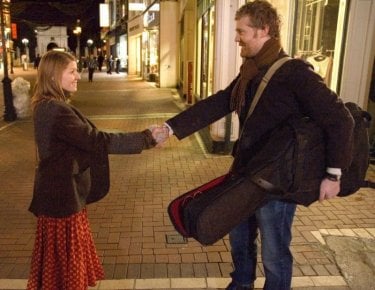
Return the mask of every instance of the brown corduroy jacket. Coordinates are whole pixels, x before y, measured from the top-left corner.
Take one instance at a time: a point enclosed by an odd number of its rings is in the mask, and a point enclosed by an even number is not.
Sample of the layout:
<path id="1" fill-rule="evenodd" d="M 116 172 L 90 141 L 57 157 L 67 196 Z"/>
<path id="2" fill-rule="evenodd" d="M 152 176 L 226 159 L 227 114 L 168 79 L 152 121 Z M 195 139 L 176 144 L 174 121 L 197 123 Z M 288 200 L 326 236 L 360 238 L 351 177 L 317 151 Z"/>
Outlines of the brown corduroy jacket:
<path id="1" fill-rule="evenodd" d="M 62 101 L 54 100 L 48 100 L 39 102 L 34 111 L 34 128 L 38 157 L 38 164 L 36 169 L 35 176 L 33 196 L 29 210 L 37 216 L 42 215 L 54 217 L 65 217 L 80 211 L 86 204 L 94 202 L 105 196 L 109 190 L 109 167 L 108 154 L 130 154 L 141 153 L 143 149 L 151 148 L 156 145 L 150 131 L 123 133 L 110 133 L 101 131 L 74 107 Z"/>

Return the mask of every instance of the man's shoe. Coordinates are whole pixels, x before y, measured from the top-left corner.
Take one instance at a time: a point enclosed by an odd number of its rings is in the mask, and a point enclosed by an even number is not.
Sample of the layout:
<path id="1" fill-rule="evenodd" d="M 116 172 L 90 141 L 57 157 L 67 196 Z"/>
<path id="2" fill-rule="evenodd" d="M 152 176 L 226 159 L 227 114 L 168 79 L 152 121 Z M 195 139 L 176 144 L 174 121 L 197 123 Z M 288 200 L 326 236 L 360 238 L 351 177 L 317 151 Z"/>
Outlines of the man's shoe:
<path id="1" fill-rule="evenodd" d="M 244 286 L 238 285 L 234 282 L 232 281 L 227 287 L 225 290 L 252 290 L 254 289 L 254 285 L 253 284 L 250 286 Z"/>

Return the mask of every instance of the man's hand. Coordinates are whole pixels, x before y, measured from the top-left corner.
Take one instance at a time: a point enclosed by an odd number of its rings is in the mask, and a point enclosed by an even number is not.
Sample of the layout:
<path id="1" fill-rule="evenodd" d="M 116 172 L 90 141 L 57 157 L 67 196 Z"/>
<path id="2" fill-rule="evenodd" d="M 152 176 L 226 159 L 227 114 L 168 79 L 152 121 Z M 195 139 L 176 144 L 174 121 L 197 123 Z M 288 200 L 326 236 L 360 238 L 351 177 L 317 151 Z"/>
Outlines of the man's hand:
<path id="1" fill-rule="evenodd" d="M 158 144 L 157 147 L 160 147 L 169 137 L 169 131 L 168 127 L 164 126 L 151 125 L 150 128 L 153 137 Z"/>
<path id="2" fill-rule="evenodd" d="M 319 201 L 321 202 L 327 199 L 330 199 L 336 197 L 340 191 L 340 181 L 332 181 L 326 178 L 324 178 L 321 183 L 320 188 L 320 194 Z"/>

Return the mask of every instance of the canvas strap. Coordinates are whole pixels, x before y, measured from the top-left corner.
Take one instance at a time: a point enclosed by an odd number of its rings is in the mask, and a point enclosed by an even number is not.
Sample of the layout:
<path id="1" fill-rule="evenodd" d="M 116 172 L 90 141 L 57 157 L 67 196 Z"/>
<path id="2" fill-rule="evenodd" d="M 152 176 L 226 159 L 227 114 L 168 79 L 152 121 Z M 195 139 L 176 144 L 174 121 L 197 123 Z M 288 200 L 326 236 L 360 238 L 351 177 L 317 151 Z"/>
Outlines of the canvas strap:
<path id="1" fill-rule="evenodd" d="M 268 70 L 262 79 L 262 80 L 257 89 L 256 93 L 254 97 L 247 115 L 246 119 L 246 121 L 253 112 L 265 88 L 275 72 L 286 62 L 292 58 L 288 56 L 287 56 L 280 59 L 273 63 L 271 67 Z"/>
<path id="2" fill-rule="evenodd" d="M 258 87 L 246 117 L 244 124 L 245 124 L 248 119 L 255 109 L 256 106 L 262 94 L 268 83 L 274 74 L 284 63 L 288 61 L 293 58 L 287 56 L 277 60 L 277 61 L 273 63 L 264 76 Z M 243 126 L 241 132 L 240 137 L 242 134 L 243 130 L 245 126 Z"/>

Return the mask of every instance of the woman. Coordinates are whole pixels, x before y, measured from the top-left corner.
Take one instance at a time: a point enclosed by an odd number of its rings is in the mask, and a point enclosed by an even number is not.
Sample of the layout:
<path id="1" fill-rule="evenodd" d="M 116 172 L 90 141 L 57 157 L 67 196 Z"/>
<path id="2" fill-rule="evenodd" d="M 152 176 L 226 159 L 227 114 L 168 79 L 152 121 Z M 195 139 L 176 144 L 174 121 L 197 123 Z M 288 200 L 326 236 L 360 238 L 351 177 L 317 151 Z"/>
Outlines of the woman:
<path id="1" fill-rule="evenodd" d="M 37 228 L 31 268 L 27 289 L 41 289 L 82 290 L 95 285 L 97 281 L 104 278 L 104 272 L 98 258 L 87 218 L 86 205 L 102 198 L 109 191 L 109 176 L 108 153 L 126 154 L 139 153 L 144 149 L 152 148 L 157 144 L 156 137 L 160 138 L 162 132 L 160 128 L 130 133 L 108 133 L 100 131 L 83 115 L 74 107 L 68 103 L 70 95 L 77 91 L 77 83 L 80 78 L 77 68 L 76 59 L 68 53 L 56 51 L 50 51 L 43 56 L 40 63 L 32 103 L 38 164 L 35 177 L 33 198 L 29 210 L 37 216 Z"/>

